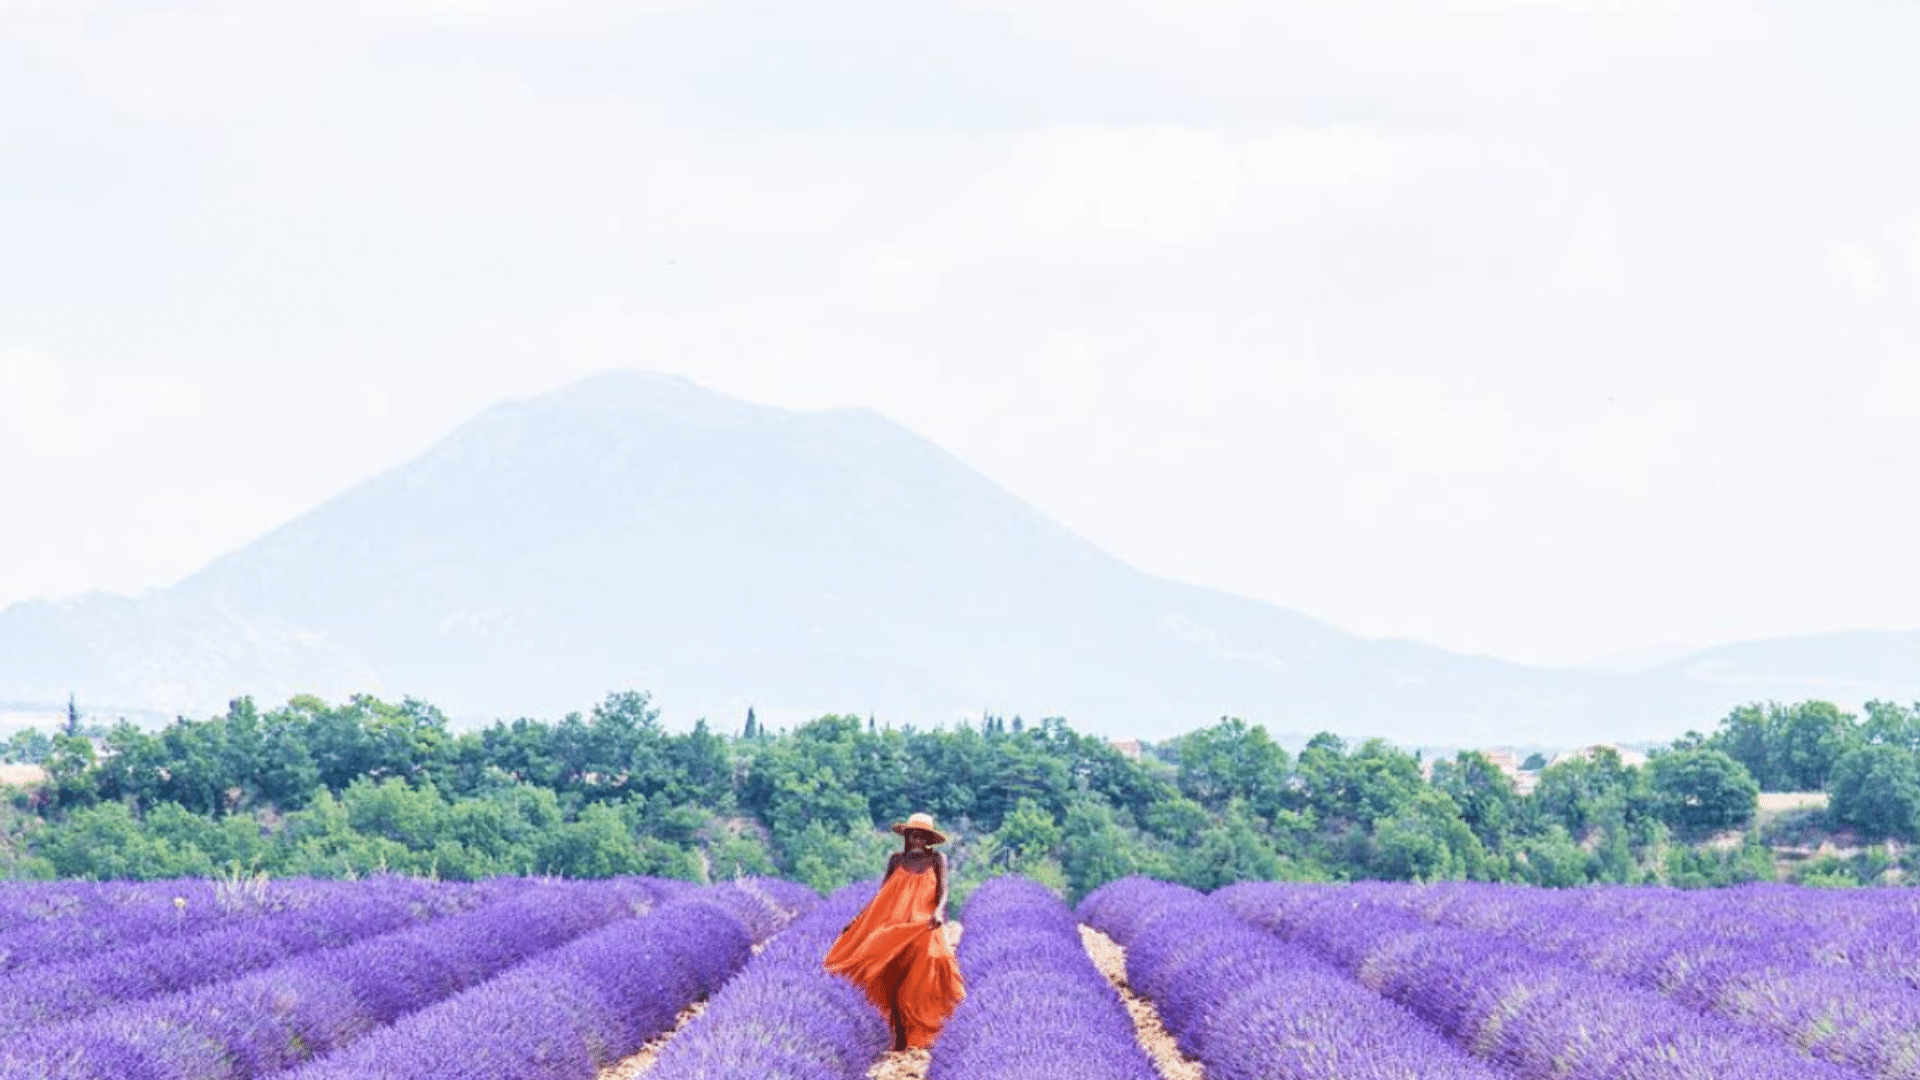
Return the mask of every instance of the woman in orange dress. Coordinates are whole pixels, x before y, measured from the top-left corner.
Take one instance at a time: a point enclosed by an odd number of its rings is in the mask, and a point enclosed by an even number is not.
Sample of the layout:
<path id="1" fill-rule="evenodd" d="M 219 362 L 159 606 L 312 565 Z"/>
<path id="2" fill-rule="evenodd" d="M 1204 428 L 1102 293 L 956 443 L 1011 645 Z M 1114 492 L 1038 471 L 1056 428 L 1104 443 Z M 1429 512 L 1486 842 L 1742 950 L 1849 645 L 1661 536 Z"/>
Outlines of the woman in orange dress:
<path id="1" fill-rule="evenodd" d="M 878 893 L 844 930 L 827 954 L 825 965 L 828 971 L 845 976 L 863 988 L 874 1005 L 891 1018 L 895 1050 L 930 1046 L 965 991 L 952 946 L 948 943 L 944 929 L 948 890 L 947 859 L 932 846 L 946 841 L 927 813 L 917 813 L 891 827 L 904 838 L 904 850 L 891 856 Z"/>

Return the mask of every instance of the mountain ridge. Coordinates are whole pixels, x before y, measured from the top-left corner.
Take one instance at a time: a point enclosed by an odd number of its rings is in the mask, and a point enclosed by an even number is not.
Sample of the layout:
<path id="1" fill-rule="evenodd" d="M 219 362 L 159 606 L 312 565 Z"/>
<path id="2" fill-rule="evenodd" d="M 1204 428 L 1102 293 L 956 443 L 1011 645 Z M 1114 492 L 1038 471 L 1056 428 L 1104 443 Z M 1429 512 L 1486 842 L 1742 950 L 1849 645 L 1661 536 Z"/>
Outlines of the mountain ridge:
<path id="1" fill-rule="evenodd" d="M 1765 647 L 1722 645 L 1637 674 L 1531 667 L 1412 642 L 1365 638 L 1288 608 L 1143 573 L 1044 514 L 951 454 L 870 409 L 793 411 L 736 400 L 677 376 L 607 371 L 551 392 L 487 408 L 419 455 L 373 475 L 163 589 L 132 598 L 97 595 L 0 610 L 0 698 L 64 701 L 67 693 L 202 713 L 246 692 L 270 701 L 296 692 L 414 694 L 460 715 L 558 715 L 628 686 L 653 692 L 670 718 L 874 712 L 903 722 L 936 723 L 978 711 L 1061 716 L 1108 736 L 1163 737 L 1231 713 L 1289 731 L 1325 728 L 1419 742 L 1552 742 L 1569 729 L 1617 740 L 1668 736 L 1713 722 L 1737 691 L 1792 691 L 1800 685 L 1889 686 L 1909 653 L 1920 659 L 1920 634 L 1891 634 L 1863 659 L 1815 646 L 1825 659 L 1792 680 L 1771 673 L 1787 665 Z"/>

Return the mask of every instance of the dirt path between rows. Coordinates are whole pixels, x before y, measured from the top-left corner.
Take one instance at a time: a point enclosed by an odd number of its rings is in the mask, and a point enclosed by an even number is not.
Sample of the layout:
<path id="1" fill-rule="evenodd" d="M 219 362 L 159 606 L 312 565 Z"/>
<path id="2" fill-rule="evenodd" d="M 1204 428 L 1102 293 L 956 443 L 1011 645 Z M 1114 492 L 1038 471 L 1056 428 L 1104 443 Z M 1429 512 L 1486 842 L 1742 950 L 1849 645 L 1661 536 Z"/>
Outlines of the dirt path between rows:
<path id="1" fill-rule="evenodd" d="M 652 1068 L 665 1046 L 706 1009 L 707 1001 L 703 998 L 690 1004 L 679 1013 L 672 1027 L 644 1043 L 635 1053 L 615 1064 L 602 1069 L 596 1076 L 596 1080 L 634 1080 Z M 750 956 L 758 956 L 770 940 L 753 945 Z"/>
<path id="2" fill-rule="evenodd" d="M 634 1080 L 652 1067 L 665 1045 L 705 1010 L 707 1002 L 700 1000 L 690 1005 L 679 1014 L 673 1027 L 645 1043 L 638 1051 L 614 1065 L 600 1071 L 596 1080 Z"/>
<path id="3" fill-rule="evenodd" d="M 1084 924 L 1079 927 L 1083 944 L 1096 967 L 1118 991 L 1135 1025 L 1137 1039 L 1165 1080 L 1203 1080 L 1204 1074 L 1199 1063 L 1181 1054 L 1174 1038 L 1161 1021 L 1154 1006 L 1131 989 L 1126 980 L 1125 967 L 1125 950 L 1108 936 Z"/>
<path id="4" fill-rule="evenodd" d="M 1164 1080 L 1205 1080 L 1200 1064 L 1181 1054 L 1171 1033 L 1163 1026 L 1153 1005 L 1132 991 L 1125 978 L 1125 950 L 1110 938 L 1086 925 L 1079 927 L 1082 943 L 1097 969 L 1119 993 L 1135 1025 L 1137 1038 Z M 647 1042 L 640 1050 L 617 1064 L 602 1070 L 596 1080 L 636 1080 L 652 1067 L 665 1045 L 706 1009 L 705 1000 L 693 1003 L 680 1013 L 673 1028 Z M 915 1049 L 902 1052 L 887 1052 L 869 1069 L 868 1080 L 925 1080 L 932 1056 L 927 1049 Z M 957 945 L 963 928 L 958 922 L 949 922 L 949 943 Z"/>

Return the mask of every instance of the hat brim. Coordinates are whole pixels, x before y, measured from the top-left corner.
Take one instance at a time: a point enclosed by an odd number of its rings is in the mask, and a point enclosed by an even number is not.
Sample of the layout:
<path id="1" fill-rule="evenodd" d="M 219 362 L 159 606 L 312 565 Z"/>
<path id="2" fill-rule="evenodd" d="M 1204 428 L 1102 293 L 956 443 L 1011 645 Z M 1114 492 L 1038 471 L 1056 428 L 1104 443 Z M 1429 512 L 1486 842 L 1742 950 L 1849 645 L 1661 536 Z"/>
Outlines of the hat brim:
<path id="1" fill-rule="evenodd" d="M 935 844 L 947 842 L 948 837 L 936 829 L 921 825 L 911 825 L 907 823 L 902 822 L 891 825 L 892 831 L 903 836 L 908 829 L 913 829 L 931 834 L 934 838 L 931 842 Z"/>

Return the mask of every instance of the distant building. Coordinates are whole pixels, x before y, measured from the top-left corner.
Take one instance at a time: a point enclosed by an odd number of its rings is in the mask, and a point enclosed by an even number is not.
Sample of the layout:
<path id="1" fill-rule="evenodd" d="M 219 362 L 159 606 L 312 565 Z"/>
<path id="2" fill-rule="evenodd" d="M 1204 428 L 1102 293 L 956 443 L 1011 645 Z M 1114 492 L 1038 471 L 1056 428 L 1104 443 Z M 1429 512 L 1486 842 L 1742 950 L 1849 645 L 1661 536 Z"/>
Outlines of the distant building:
<path id="1" fill-rule="evenodd" d="M 1537 773 L 1522 770 L 1519 766 L 1519 760 L 1512 751 L 1503 749 L 1484 749 L 1477 751 L 1482 755 L 1513 783 L 1517 792 L 1523 795 L 1528 794 L 1533 790 L 1537 782 Z"/>
<path id="2" fill-rule="evenodd" d="M 1646 754 L 1609 743 L 1601 743 L 1562 752 L 1553 758 L 1549 765 L 1555 765 L 1570 761 L 1591 759 L 1602 749 L 1610 750 L 1616 753 L 1623 764 L 1636 767 L 1644 765 L 1649 761 Z"/>
<path id="3" fill-rule="evenodd" d="M 1128 758 L 1138 760 L 1143 752 L 1140 742 L 1134 739 L 1112 740 L 1111 745 L 1122 754 Z"/>

